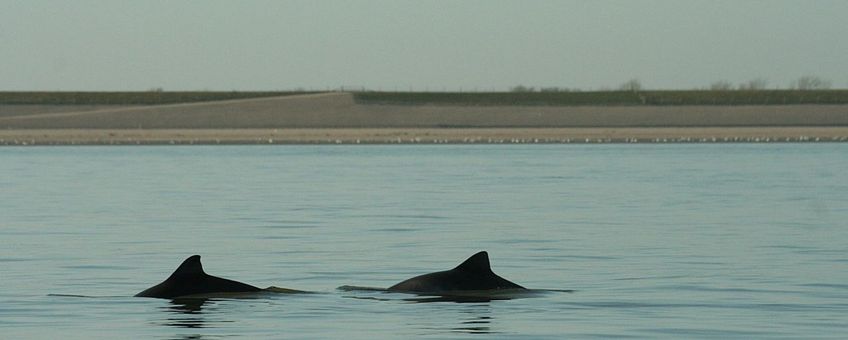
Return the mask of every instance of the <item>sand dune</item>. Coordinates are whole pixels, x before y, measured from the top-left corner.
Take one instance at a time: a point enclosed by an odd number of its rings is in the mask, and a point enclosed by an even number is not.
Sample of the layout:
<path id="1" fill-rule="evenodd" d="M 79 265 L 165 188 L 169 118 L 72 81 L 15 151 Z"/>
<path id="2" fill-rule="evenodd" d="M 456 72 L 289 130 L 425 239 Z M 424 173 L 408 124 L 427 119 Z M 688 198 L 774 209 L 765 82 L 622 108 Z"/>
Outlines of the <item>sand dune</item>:
<path id="1" fill-rule="evenodd" d="M 385 143 L 587 143 L 610 142 L 624 143 L 643 142 L 848 142 L 848 105 L 721 106 L 455 106 L 419 105 L 366 105 L 357 103 L 350 93 L 324 93 L 318 94 L 151 106 L 0 106 L 0 145 L 91 144 L 303 144 L 321 143 L 344 144 Z"/>
<path id="2" fill-rule="evenodd" d="M 322 128 L 511 128 L 636 127 L 811 126 L 848 126 L 848 105 L 769 105 L 733 106 L 447 106 L 425 105 L 365 105 L 356 103 L 351 93 L 323 93 L 319 94 L 152 106 L 106 107 L 86 107 L 82 110 L 73 110 L 73 106 L 47 107 L 55 112 L 37 112 L 31 109 L 26 114 L 15 114 L 12 108 L 0 106 L 0 112 L 7 112 L 0 119 L 0 129 L 251 129 Z"/>

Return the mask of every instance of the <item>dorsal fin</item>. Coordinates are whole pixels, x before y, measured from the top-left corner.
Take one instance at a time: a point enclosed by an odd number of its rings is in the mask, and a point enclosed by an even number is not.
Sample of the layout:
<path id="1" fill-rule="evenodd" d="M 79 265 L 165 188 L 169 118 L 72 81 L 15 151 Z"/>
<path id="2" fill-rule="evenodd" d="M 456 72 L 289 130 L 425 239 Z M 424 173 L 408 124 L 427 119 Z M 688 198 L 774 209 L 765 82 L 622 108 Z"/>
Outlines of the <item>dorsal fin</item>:
<path id="1" fill-rule="evenodd" d="M 462 263 L 455 268 L 455 270 L 469 271 L 476 272 L 491 272 L 490 264 L 487 252 L 485 251 L 480 251 L 470 257 Z"/>
<path id="2" fill-rule="evenodd" d="M 206 274 L 203 270 L 202 265 L 200 259 L 200 255 L 193 255 L 188 258 L 172 273 L 171 277 L 180 277 L 197 275 Z"/>

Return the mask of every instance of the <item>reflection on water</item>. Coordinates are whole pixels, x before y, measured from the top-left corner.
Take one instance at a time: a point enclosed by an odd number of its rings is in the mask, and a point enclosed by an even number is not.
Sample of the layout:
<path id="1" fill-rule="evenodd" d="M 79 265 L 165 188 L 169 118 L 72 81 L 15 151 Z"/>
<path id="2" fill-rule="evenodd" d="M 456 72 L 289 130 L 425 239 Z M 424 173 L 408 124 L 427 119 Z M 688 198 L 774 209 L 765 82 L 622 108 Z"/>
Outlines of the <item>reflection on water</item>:
<path id="1" fill-rule="evenodd" d="M 386 301 L 401 301 L 415 303 L 434 303 L 441 302 L 464 303 L 486 303 L 499 300 L 509 300 L 517 297 L 505 296 L 468 296 L 446 295 L 414 295 L 411 297 L 405 297 L 400 299 L 387 296 L 378 296 L 370 295 L 366 296 L 354 295 L 344 295 L 345 298 L 349 298 L 363 300 Z"/>
<path id="2" fill-rule="evenodd" d="M 486 334 L 493 333 L 491 325 L 494 319 L 491 315 L 491 306 L 488 304 L 483 304 L 479 305 L 476 305 L 470 308 L 461 312 L 467 316 L 460 321 L 460 326 L 453 328 L 453 332 L 476 334 Z"/>
<path id="3" fill-rule="evenodd" d="M 444 296 L 425 296 L 402 299 L 405 301 L 417 303 L 447 302 L 460 303 L 486 303 L 498 300 L 509 300 L 515 297 L 503 296 L 456 296 L 446 295 Z"/>
<path id="4" fill-rule="evenodd" d="M 418 329 L 424 334 L 455 334 L 493 334 L 502 332 L 495 330 L 498 324 L 497 320 L 492 314 L 492 309 L 498 309 L 495 303 L 475 303 L 462 305 L 460 308 L 448 308 L 456 305 L 436 306 L 432 309 L 428 308 L 426 313 L 430 316 L 426 318 L 419 317 L 408 319 L 407 325 L 411 328 Z M 421 309 L 416 312 L 423 312 Z"/>
<path id="5" fill-rule="evenodd" d="M 405 297 L 399 299 L 406 302 L 419 303 L 446 302 L 461 303 L 484 303 L 501 300 L 509 300 L 523 298 L 537 297 L 547 293 L 571 293 L 575 291 L 571 290 L 538 290 L 532 289 L 485 291 L 458 291 L 441 294 L 431 293 L 419 293 L 391 292 L 384 288 L 366 287 L 345 285 L 337 288 L 340 291 L 364 294 L 372 294 L 367 296 L 355 295 L 344 295 L 349 298 L 368 300 L 387 301 L 399 300 L 392 297 L 401 295 Z M 390 294 L 383 297 L 382 294 Z M 373 295 L 374 294 L 381 294 L 381 296 Z"/>
<path id="6" fill-rule="evenodd" d="M 488 334 L 495 333 L 492 328 L 494 318 L 491 314 L 491 302 L 516 298 L 508 296 L 417 296 L 405 298 L 392 298 L 391 295 L 408 295 L 373 291 L 382 296 L 345 296 L 349 298 L 387 302 L 437 303 L 442 302 L 464 304 L 462 308 L 442 315 L 449 318 L 437 325 L 430 323 L 420 326 L 431 331 L 438 330 L 454 333 L 479 334 Z M 216 299 L 207 298 L 179 298 L 168 301 L 169 304 L 158 308 L 167 315 L 159 324 L 163 326 L 197 330 L 220 327 L 219 323 L 235 321 L 222 320 L 216 317 L 212 317 L 215 312 Z M 208 338 L 208 335 L 200 334 L 179 334 L 175 339 L 201 339 Z"/>
<path id="7" fill-rule="evenodd" d="M 207 308 L 213 304 L 210 299 L 202 298 L 184 298 L 171 300 L 169 305 L 160 308 L 169 315 L 162 324 L 168 326 L 187 328 L 205 328 L 207 325 L 203 309 L 205 304 Z"/>
<path id="8" fill-rule="evenodd" d="M 453 333 L 482 334 L 494 333 L 491 326 L 495 318 L 491 315 L 492 303 L 496 303 L 500 300 L 507 300 L 530 297 L 538 294 L 541 292 L 529 291 L 523 294 L 519 292 L 506 293 L 474 291 L 470 292 L 466 295 L 435 295 L 402 293 L 390 292 L 382 288 L 347 286 L 342 286 L 337 289 L 348 293 L 342 297 L 360 300 L 368 300 L 382 302 L 401 302 L 417 304 L 426 304 L 433 303 L 439 317 L 434 320 L 428 319 L 417 320 L 413 323 L 418 328 L 430 331 L 447 331 Z M 449 303 L 440 307 L 438 303 Z"/>
<path id="9" fill-rule="evenodd" d="M 358 295 L 345 295 L 345 297 L 359 299 L 385 301 L 392 301 L 394 296 L 405 296 L 401 300 L 409 302 L 419 303 L 438 302 L 473 303 L 482 303 L 501 300 L 507 300 L 538 297 L 558 293 L 572 293 L 576 290 L 566 289 L 512 289 L 490 290 L 464 291 L 455 291 L 435 293 L 394 292 L 383 288 L 360 286 L 345 285 L 337 288 L 340 291 L 354 293 Z M 360 296 L 364 294 L 372 294 L 368 296 Z M 384 294 L 392 294 L 381 297 Z M 374 294 L 382 294 L 379 296 Z"/>

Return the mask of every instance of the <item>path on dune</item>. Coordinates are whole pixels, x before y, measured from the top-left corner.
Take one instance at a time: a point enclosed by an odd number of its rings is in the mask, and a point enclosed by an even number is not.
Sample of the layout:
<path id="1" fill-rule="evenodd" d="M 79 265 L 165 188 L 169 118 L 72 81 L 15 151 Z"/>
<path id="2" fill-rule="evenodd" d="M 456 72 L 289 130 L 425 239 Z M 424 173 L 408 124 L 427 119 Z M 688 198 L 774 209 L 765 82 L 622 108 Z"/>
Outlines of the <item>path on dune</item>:
<path id="1" fill-rule="evenodd" d="M 285 100 L 315 99 L 317 98 L 337 96 L 352 96 L 348 93 L 344 93 L 334 92 L 332 93 L 325 93 L 281 96 L 225 100 L 184 103 L 155 105 L 134 105 L 118 108 L 114 105 L 110 105 L 106 108 L 90 110 L 50 113 L 39 113 L 0 117 L 0 121 L 38 118 L 39 119 L 80 116 L 103 113 L 112 113 L 131 112 L 158 109 L 209 107 L 249 103 L 256 102 L 263 102 Z"/>

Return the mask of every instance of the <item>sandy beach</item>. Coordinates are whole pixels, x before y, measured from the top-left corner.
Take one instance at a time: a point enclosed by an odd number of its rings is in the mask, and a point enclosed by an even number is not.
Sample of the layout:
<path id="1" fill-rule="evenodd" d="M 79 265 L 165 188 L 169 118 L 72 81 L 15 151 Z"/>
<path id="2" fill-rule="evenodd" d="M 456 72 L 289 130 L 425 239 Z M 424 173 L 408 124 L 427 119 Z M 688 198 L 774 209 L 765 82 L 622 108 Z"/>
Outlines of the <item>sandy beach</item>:
<path id="1" fill-rule="evenodd" d="M 848 142 L 848 127 L 782 127 L 754 128 L 748 127 L 714 128 L 495 128 L 461 129 L 385 128 L 343 129 L 50 129 L 0 130 L 0 145 L 113 145 L 230 144 L 456 144 L 460 143 L 491 144 L 545 143 L 714 143 L 749 142 L 757 143 L 772 142 Z"/>

